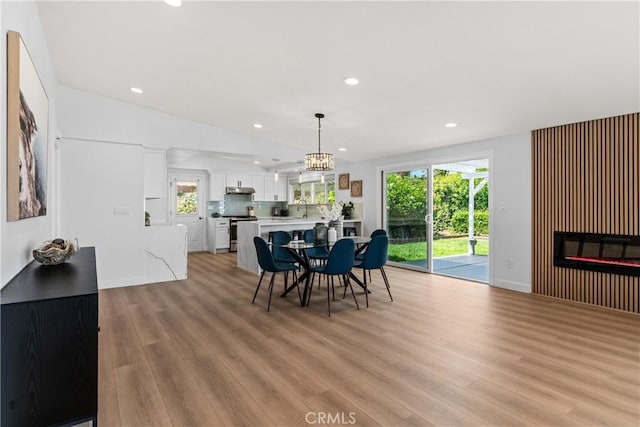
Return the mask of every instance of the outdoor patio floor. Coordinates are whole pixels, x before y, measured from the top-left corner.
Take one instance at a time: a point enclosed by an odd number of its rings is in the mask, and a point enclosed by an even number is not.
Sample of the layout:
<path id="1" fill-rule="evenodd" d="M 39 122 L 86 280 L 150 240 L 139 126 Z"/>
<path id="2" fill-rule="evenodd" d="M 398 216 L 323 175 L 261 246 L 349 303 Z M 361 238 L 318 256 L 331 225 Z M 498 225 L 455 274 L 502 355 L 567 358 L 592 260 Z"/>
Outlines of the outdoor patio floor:
<path id="1" fill-rule="evenodd" d="M 489 282 L 489 278 L 488 265 L 489 257 L 485 255 L 456 255 L 438 258 L 434 258 L 432 272 L 437 274 L 441 274 L 454 277 L 487 283 Z M 426 268 L 426 259 L 414 261 L 405 261 L 404 264 L 407 264 Z"/>

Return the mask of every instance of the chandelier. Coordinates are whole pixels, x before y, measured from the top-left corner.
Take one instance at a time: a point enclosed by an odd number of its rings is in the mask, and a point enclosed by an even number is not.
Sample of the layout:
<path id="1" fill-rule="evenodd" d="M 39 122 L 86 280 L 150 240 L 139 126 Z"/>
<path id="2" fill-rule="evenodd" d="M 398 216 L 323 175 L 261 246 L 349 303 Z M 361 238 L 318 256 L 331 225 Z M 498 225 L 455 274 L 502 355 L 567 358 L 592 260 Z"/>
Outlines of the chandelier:
<path id="1" fill-rule="evenodd" d="M 305 155 L 305 169 L 309 171 L 328 171 L 334 169 L 334 158 L 333 154 L 329 153 L 325 153 L 321 152 L 320 138 L 321 126 L 321 119 L 324 118 L 324 114 L 320 113 L 316 113 L 315 115 L 318 119 L 318 152 L 309 153 Z"/>

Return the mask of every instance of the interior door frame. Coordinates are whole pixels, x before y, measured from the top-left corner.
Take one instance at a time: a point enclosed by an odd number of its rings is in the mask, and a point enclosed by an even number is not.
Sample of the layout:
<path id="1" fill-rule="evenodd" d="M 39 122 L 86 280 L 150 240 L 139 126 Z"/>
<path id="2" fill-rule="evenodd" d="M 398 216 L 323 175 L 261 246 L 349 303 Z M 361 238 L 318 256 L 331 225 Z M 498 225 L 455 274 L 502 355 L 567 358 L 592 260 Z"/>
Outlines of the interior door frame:
<path id="1" fill-rule="evenodd" d="M 405 171 L 418 170 L 425 170 L 427 178 L 426 199 L 426 209 L 425 220 L 426 224 L 425 233 L 427 251 L 426 255 L 426 268 L 403 263 L 402 262 L 388 261 L 389 265 L 416 271 L 428 273 L 432 273 L 432 237 L 433 229 L 432 182 L 433 174 L 430 166 L 424 166 L 424 163 L 410 163 L 412 164 L 401 165 L 385 168 L 381 168 L 380 175 L 379 184 L 381 188 L 380 215 L 380 227 L 386 230 L 387 217 L 386 208 L 386 174 Z"/>
<path id="2" fill-rule="evenodd" d="M 205 221 L 206 217 L 208 197 L 208 174 L 205 170 L 191 169 L 182 169 L 170 168 L 167 172 L 167 201 L 169 225 L 175 225 L 179 224 L 178 217 L 175 212 L 176 200 L 176 191 L 173 183 L 177 180 L 189 180 L 193 179 L 198 181 L 198 213 L 191 216 L 184 217 L 198 217 L 201 222 L 201 234 L 200 238 L 202 243 L 202 251 L 208 250 L 208 246 L 206 229 L 207 225 Z"/>

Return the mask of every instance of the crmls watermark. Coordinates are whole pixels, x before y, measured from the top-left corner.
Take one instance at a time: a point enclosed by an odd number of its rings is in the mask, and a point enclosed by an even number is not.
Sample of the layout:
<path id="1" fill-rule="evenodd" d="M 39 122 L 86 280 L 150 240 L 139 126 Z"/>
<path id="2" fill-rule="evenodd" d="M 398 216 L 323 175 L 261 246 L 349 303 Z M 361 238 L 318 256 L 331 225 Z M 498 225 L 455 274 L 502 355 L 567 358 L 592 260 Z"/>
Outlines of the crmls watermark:
<path id="1" fill-rule="evenodd" d="M 347 413 L 343 412 L 330 413 L 326 412 L 308 412 L 305 416 L 305 420 L 307 424 L 330 424 L 351 425 L 356 424 L 356 412 L 351 412 Z"/>

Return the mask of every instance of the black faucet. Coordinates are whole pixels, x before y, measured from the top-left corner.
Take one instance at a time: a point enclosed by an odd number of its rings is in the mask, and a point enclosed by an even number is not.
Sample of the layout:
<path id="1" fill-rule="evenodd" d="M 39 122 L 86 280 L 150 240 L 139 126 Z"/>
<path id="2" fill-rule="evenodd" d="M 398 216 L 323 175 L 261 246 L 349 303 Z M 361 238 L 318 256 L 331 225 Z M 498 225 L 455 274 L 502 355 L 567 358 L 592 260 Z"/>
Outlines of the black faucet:
<path id="1" fill-rule="evenodd" d="M 298 202 L 298 204 L 300 204 L 304 203 L 305 209 L 305 213 L 303 216 L 303 218 L 307 218 L 308 216 L 308 207 L 307 203 L 305 199 L 300 199 Z M 300 207 L 298 205 L 297 211 L 299 211 Z"/>

